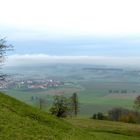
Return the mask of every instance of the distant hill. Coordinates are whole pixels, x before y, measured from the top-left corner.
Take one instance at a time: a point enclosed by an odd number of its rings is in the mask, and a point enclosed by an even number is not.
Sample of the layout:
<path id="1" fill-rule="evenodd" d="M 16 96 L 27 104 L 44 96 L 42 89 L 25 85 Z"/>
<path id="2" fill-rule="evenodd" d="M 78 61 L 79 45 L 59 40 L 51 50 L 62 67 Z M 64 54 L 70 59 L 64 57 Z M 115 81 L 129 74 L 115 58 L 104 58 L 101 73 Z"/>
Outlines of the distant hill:
<path id="1" fill-rule="evenodd" d="M 113 140 L 139 140 L 140 138 L 140 126 L 136 125 L 128 124 L 103 121 L 94 121 L 90 119 L 74 119 L 70 118 L 64 119 L 59 119 L 52 116 L 45 112 L 41 111 L 15 99 L 6 95 L 2 93 L 0 93 L 0 140 Z"/>

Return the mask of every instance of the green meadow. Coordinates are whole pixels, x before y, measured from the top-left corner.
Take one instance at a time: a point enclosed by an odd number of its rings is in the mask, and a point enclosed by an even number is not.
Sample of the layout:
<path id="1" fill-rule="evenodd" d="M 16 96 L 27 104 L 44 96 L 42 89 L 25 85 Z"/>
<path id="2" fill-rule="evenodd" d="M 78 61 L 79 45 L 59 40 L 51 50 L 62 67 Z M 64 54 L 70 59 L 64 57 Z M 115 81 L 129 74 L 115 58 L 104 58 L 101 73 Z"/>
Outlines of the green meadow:
<path id="1" fill-rule="evenodd" d="M 109 70 L 107 67 L 103 66 L 98 67 L 93 65 L 85 65 L 63 64 L 52 64 L 44 66 L 37 66 L 15 67 L 6 69 L 7 74 L 8 72 L 12 75 L 13 73 L 17 73 L 17 75 L 15 74 L 15 78 L 18 78 L 21 73 L 23 81 L 25 79 L 43 79 L 44 77 L 58 80 L 65 83 L 59 87 L 55 87 L 44 89 L 39 89 L 17 88 L 13 88 L 5 90 L 6 94 L 7 94 L 27 103 L 34 106 L 37 106 L 37 103 L 31 101 L 32 96 L 42 98 L 46 100 L 47 104 L 45 109 L 48 110 L 51 105 L 53 100 L 53 96 L 57 94 L 62 94 L 65 96 L 69 97 L 75 92 L 78 94 L 80 107 L 79 114 L 81 116 L 91 117 L 93 113 L 98 112 L 102 112 L 106 113 L 110 109 L 114 107 L 119 107 L 132 108 L 134 100 L 140 93 L 140 89 L 139 70 L 135 70 L 126 68 L 123 68 L 119 70 L 114 68 Z M 125 89 L 126 93 L 122 93 Z M 112 93 L 109 92 L 111 89 Z"/>

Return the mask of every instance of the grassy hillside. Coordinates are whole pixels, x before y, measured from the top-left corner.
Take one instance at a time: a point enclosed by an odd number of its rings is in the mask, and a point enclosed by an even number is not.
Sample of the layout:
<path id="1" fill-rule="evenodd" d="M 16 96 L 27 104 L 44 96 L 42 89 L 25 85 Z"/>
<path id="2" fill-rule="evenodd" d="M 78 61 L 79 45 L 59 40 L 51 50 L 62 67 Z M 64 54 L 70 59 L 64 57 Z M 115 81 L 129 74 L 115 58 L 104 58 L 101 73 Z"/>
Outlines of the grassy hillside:
<path id="1" fill-rule="evenodd" d="M 66 119 L 67 122 L 69 122 L 78 128 L 81 128 L 87 132 L 92 135 L 94 135 L 95 140 L 140 140 L 140 125 L 130 124 L 118 122 L 106 121 L 95 120 L 89 119 L 83 119 L 76 118 L 78 119 L 73 119 L 69 118 L 71 119 Z"/>
<path id="2" fill-rule="evenodd" d="M 40 111 L 25 104 L 4 94 L 0 94 L 0 140 L 49 140 L 53 140 L 57 139 L 60 140 L 65 139 L 63 140 L 76 139 L 81 139 L 87 135 L 80 129 L 74 127 L 70 124 L 54 117 L 53 117 L 42 111 Z M 90 136 L 86 138 L 89 139 Z"/>
<path id="3" fill-rule="evenodd" d="M 139 140 L 140 138 L 140 126 L 138 125 L 119 123 L 103 121 L 96 121 L 88 119 L 72 119 L 72 118 L 64 120 L 56 118 L 42 111 L 40 111 L 21 102 L 15 99 L 1 93 L 0 94 L 0 140 L 54 140 L 113 140 L 126 140 Z"/>

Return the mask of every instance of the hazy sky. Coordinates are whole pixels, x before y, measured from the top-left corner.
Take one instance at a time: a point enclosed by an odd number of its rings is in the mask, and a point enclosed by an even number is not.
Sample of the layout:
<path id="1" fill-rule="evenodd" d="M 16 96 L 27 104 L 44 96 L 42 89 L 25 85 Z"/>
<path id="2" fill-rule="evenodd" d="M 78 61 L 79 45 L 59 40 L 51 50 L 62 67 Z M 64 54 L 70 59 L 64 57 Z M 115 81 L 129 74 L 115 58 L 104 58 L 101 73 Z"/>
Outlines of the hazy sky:
<path id="1" fill-rule="evenodd" d="M 74 35 L 84 34 L 99 35 L 120 35 L 135 34 L 140 33 L 140 27 L 139 29 L 140 21 L 139 16 L 140 10 L 139 6 L 140 2 L 139 0 L 1 0 L 0 16 L 1 24 L 4 24 L 5 26 L 9 25 L 10 27 L 14 27 L 18 29 L 25 30 L 21 33 L 23 36 L 29 31 L 31 33 L 27 35 L 34 37 L 33 35 L 35 32 L 39 32 L 39 34 L 43 34 L 51 36 L 56 36 L 61 34 Z M 13 34 L 16 39 L 18 32 L 18 31 L 15 31 Z"/>
<path id="2" fill-rule="evenodd" d="M 20 57 L 24 57 L 30 59 L 27 55 L 28 54 L 32 55 L 32 60 L 36 56 L 42 58 L 40 54 L 46 55 L 45 59 L 50 58 L 54 59 L 63 58 L 62 56 L 68 57 L 71 59 L 72 57 L 78 60 L 84 56 L 84 61 L 88 57 L 87 62 L 91 57 L 91 61 L 96 57 L 102 60 L 106 58 L 108 60 L 110 59 L 118 61 L 122 60 L 128 63 L 131 58 L 134 62 L 139 58 L 140 50 L 140 20 L 139 16 L 140 12 L 140 0 L 0 0 L 1 7 L 0 10 L 0 37 L 6 36 L 9 43 L 11 43 L 15 46 L 15 50 L 11 54 L 12 60 L 17 60 Z M 77 56 L 81 56 L 78 59 Z"/>

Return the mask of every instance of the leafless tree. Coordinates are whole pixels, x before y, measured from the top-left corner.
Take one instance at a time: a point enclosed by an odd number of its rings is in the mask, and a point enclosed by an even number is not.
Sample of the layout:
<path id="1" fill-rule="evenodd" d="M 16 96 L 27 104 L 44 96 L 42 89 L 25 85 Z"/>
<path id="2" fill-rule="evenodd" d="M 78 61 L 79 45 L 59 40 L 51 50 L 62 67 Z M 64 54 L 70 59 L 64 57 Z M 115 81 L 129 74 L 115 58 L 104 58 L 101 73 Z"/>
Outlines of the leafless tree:
<path id="1" fill-rule="evenodd" d="M 74 110 L 74 114 L 76 117 L 79 109 L 79 107 L 78 98 L 77 93 L 73 93 L 72 97 L 71 97 L 73 112 Z"/>
<path id="2" fill-rule="evenodd" d="M 6 52 L 12 50 L 13 46 L 11 45 L 7 45 L 7 42 L 5 38 L 1 39 L 0 40 L 0 69 L 2 69 L 2 67 L 6 59 L 7 55 L 6 53 L 8 53 Z M 5 78 L 7 75 L 1 72 L 3 71 L 0 71 L 0 72 L 0 84 L 2 84 L 2 83 L 5 79 Z"/>
<path id="3" fill-rule="evenodd" d="M 39 109 L 41 110 L 46 106 L 47 102 L 46 100 L 40 97 L 38 100 Z"/>

